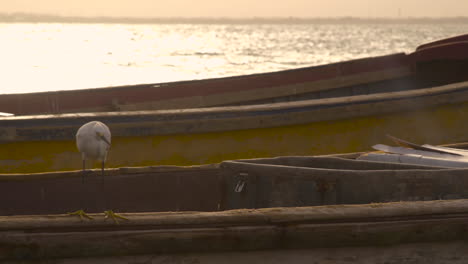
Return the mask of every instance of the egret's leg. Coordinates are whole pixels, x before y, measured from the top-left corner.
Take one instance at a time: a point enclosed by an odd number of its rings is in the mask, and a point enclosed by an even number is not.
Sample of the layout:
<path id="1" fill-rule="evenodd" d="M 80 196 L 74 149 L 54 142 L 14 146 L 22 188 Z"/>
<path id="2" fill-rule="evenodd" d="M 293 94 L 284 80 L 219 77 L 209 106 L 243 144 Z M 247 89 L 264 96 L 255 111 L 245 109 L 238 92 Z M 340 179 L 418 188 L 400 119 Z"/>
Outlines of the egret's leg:
<path id="1" fill-rule="evenodd" d="M 74 212 L 71 212 L 67 213 L 68 215 L 75 216 L 75 215 L 80 217 L 81 220 L 84 220 L 84 218 L 91 219 L 93 219 L 94 218 L 85 213 L 83 209 L 81 209 Z M 83 166 L 82 177 L 82 185 L 84 186 L 85 175 L 86 173 L 85 160 L 83 157 L 83 163 L 82 161 Z M 81 205 L 83 205 L 83 198 L 81 198 Z"/>
<path id="2" fill-rule="evenodd" d="M 103 160 L 102 163 L 101 170 L 102 184 L 104 184 L 104 169 L 105 163 Z"/>
<path id="3" fill-rule="evenodd" d="M 104 208 L 108 208 L 108 203 L 107 199 L 106 194 L 104 183 L 104 161 L 102 161 L 101 174 L 101 183 L 102 193 L 104 197 Z"/>
<path id="4" fill-rule="evenodd" d="M 119 219 L 124 220 L 129 220 L 129 219 L 113 212 L 112 210 L 106 210 L 105 212 L 104 210 L 105 218 L 111 218 L 117 224 L 119 224 Z M 104 166 L 105 162 L 103 160 L 102 165 L 102 185 L 103 191 L 106 201 L 105 203 L 107 208 L 110 208 L 109 203 L 106 196 L 105 197 L 104 180 Z"/>
<path id="5" fill-rule="evenodd" d="M 85 174 L 86 170 L 85 169 L 85 159 L 83 159 L 82 162 L 83 171 L 82 176 L 82 184 L 84 184 Z"/>

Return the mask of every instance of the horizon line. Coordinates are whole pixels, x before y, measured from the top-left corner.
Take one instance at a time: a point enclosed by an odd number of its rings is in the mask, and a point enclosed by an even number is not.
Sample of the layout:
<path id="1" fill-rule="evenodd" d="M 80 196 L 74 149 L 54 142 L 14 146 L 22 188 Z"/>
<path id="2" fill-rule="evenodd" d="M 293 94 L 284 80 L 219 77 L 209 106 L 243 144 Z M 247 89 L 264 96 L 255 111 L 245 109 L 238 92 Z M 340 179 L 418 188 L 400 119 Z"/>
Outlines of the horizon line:
<path id="1" fill-rule="evenodd" d="M 202 16 L 163 16 L 147 17 L 125 16 L 90 16 L 68 15 L 64 15 L 41 13 L 15 12 L 0 12 L 0 22 L 87 22 L 85 21 L 96 22 L 100 21 L 107 22 L 170 22 L 185 21 L 214 22 L 218 21 L 243 22 L 243 21 L 252 22 L 258 21 L 259 22 L 297 22 L 330 21 L 343 21 L 350 20 L 358 22 L 361 21 L 388 21 L 392 22 L 409 21 L 459 21 L 468 22 L 468 16 L 450 16 L 442 17 L 420 16 L 407 16 L 403 17 L 397 16 L 378 17 L 348 16 L 307 17 L 297 16 L 259 16 L 243 17 L 221 16 L 212 16 L 208 17 Z"/>

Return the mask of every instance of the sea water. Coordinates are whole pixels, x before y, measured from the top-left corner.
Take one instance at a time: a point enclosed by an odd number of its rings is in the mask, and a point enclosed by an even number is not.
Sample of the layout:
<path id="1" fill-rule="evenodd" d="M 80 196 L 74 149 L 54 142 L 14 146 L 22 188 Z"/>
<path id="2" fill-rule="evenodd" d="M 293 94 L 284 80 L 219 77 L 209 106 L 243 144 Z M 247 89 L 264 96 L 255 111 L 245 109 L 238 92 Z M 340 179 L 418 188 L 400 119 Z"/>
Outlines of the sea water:
<path id="1" fill-rule="evenodd" d="M 411 53 L 418 45 L 439 39 L 468 33 L 468 23 L 450 24 L 404 24 L 400 23 L 392 24 L 301 23 L 243 24 L 236 23 L 194 24 L 122 24 L 0 23 L 0 94 L 81 89 L 144 83 L 155 83 L 221 77 L 275 71 L 324 64 L 346 60 L 402 52 Z"/>

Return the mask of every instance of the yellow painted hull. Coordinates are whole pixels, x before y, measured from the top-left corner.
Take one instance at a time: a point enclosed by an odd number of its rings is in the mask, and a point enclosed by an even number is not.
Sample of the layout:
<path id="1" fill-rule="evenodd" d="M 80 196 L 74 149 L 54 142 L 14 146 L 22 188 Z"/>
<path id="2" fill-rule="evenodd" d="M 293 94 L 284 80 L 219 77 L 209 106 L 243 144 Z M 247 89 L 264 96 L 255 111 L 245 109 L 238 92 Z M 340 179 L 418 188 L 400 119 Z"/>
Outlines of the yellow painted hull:
<path id="1" fill-rule="evenodd" d="M 371 150 L 372 145 L 388 141 L 384 135 L 390 134 L 421 143 L 428 142 L 435 144 L 468 141 L 468 123 L 460 121 L 466 119 L 468 111 L 468 103 L 462 103 L 435 107 L 416 111 L 324 121 L 296 125 L 215 132 L 184 134 L 124 137 L 114 137 L 106 166 L 111 167 L 162 165 L 188 165 L 214 163 L 231 159 L 267 157 L 290 155 L 312 155 L 334 153 L 340 153 Z M 6 173 L 58 171 L 81 169 L 81 157 L 76 148 L 74 139 L 63 141 L 28 141 L 4 143 L 0 149 L 0 173 Z M 99 167 L 98 162 L 91 166 Z"/>

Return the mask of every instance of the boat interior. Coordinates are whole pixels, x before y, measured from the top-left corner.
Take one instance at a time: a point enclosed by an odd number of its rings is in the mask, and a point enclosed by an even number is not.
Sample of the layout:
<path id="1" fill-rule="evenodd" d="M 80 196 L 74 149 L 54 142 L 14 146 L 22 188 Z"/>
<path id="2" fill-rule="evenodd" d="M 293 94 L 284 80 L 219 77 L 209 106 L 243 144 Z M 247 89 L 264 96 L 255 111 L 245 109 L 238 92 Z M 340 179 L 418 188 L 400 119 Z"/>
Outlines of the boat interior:
<path id="1" fill-rule="evenodd" d="M 141 212 L 200 211 L 211 212 L 245 208 L 299 207 L 308 206 L 350 204 L 367 204 L 389 202 L 455 199 L 468 199 L 468 181 L 466 169 L 452 169 L 437 167 L 364 161 L 337 157 L 316 157 L 296 156 L 259 159 L 226 161 L 218 164 L 185 167 L 165 166 L 107 169 L 103 178 L 100 170 L 45 173 L 19 174 L 8 174 L 0 175 L 0 199 L 5 202 L 0 204 L 0 215 L 28 215 L 61 214 L 81 209 L 91 213 L 98 213 L 110 208 L 118 212 L 135 213 Z"/>

